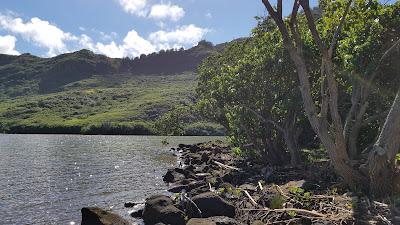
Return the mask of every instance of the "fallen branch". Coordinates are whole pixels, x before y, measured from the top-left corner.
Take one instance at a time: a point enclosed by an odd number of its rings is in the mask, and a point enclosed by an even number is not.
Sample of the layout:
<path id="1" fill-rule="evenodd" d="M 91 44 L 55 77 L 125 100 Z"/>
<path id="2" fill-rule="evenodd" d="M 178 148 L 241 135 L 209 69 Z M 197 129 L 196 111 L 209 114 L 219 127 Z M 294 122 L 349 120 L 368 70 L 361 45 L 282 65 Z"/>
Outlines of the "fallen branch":
<path id="1" fill-rule="evenodd" d="M 263 187 L 260 181 L 259 180 L 258 184 L 261 191 L 263 190 Z"/>
<path id="2" fill-rule="evenodd" d="M 230 169 L 238 171 L 241 171 L 239 168 L 223 164 L 217 161 L 213 161 L 215 164 L 223 168 Z"/>
<path id="3" fill-rule="evenodd" d="M 292 208 L 276 209 L 272 209 L 266 208 L 264 209 L 241 209 L 239 210 L 246 211 L 257 211 L 274 212 L 296 212 L 297 214 L 301 214 L 306 216 L 310 216 L 320 218 L 325 218 L 329 216 L 313 211 L 311 211 L 303 209 Z"/>
<path id="4" fill-rule="evenodd" d="M 250 200 L 251 201 L 253 205 L 258 206 L 257 202 L 256 202 L 248 192 L 248 191 L 245 190 L 243 191 Z"/>

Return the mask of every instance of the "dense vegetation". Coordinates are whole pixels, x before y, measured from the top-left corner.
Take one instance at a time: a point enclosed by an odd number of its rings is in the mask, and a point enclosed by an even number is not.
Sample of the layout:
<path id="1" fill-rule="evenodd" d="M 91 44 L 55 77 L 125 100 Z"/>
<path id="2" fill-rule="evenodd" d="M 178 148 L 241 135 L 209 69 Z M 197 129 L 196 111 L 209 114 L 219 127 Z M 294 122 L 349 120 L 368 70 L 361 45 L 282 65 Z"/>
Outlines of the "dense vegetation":
<path id="1" fill-rule="evenodd" d="M 305 161 L 300 157 L 300 150 L 311 152 L 323 150 L 330 159 L 335 170 L 345 183 L 355 190 L 367 192 L 374 196 L 386 195 L 400 191 L 396 156 L 400 148 L 399 75 L 400 21 L 400 1 L 393 4 L 383 4 L 376 0 L 334 1 L 320 1 L 319 8 L 312 10 L 307 0 L 294 1 L 292 13 L 287 17 L 282 16 L 282 1 L 277 1 L 277 7 L 273 7 L 268 0 L 262 0 L 270 16 L 261 18 L 250 39 L 230 44 L 224 51 L 211 56 L 200 66 L 200 80 L 198 88 L 200 99 L 199 105 L 205 116 L 221 123 L 227 128 L 232 141 L 237 147 L 235 152 L 280 165 L 290 162 L 294 165 L 298 165 Z"/>
<path id="2" fill-rule="evenodd" d="M 143 55 L 135 59 L 113 59 L 84 50 L 78 52 L 61 55 L 53 58 L 41 58 L 26 54 L 19 56 L 0 55 L 0 132 L 15 133 L 41 133 L 106 134 L 170 134 L 166 129 L 156 128 L 156 124 L 161 125 L 165 120 L 163 115 L 175 107 L 182 107 L 190 105 L 195 102 L 194 91 L 196 84 L 196 77 L 195 69 L 202 59 L 214 51 L 220 50 L 223 45 L 214 46 L 210 43 L 204 41 L 192 49 L 163 51 L 149 55 Z M 190 121 L 182 125 L 182 130 L 178 135 L 187 135 L 200 134 L 205 135 L 216 134 L 223 135 L 223 129 L 219 125 L 205 121 L 199 116 L 193 115 Z"/>

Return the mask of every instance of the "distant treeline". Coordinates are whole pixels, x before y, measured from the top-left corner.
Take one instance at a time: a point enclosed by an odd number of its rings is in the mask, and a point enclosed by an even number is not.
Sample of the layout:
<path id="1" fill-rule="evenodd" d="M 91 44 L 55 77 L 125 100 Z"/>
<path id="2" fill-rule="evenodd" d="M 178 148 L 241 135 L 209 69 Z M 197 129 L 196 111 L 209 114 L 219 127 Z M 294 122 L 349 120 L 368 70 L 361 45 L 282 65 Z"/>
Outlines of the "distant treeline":
<path id="1" fill-rule="evenodd" d="M 108 124 L 107 123 L 103 124 L 86 126 L 78 126 L 56 125 L 13 125 L 4 127 L 0 127 L 0 132 L 4 133 L 17 134 L 75 134 L 98 135 L 155 135 L 156 133 L 152 127 L 144 123 L 142 124 L 129 125 L 119 124 Z"/>
<path id="2" fill-rule="evenodd" d="M 193 123 L 187 124 L 181 134 L 167 134 L 153 125 L 155 124 L 144 122 L 140 122 L 133 124 L 120 124 L 108 123 L 96 124 L 85 126 L 73 125 L 75 126 L 61 125 L 45 125 L 41 124 L 35 125 L 15 125 L 5 126 L 0 124 L 0 133 L 17 134 L 72 134 L 95 135 L 167 135 L 190 136 L 225 136 L 225 131 L 221 127 L 215 124 L 197 122 Z"/>

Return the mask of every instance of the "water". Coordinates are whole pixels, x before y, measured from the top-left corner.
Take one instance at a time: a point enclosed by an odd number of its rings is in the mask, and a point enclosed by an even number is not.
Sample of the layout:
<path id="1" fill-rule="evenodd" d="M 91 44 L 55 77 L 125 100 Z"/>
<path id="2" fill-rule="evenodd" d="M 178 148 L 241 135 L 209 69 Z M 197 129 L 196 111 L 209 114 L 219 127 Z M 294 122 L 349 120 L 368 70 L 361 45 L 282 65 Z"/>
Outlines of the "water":
<path id="1" fill-rule="evenodd" d="M 80 208 L 88 206 L 98 206 L 106 209 L 110 209 L 124 216 L 128 216 L 128 210 L 123 207 L 125 201 L 141 201 L 148 195 L 166 190 L 166 186 L 162 181 L 162 176 L 167 168 L 176 165 L 176 158 L 168 151 L 170 147 L 182 143 L 189 144 L 207 141 L 216 138 L 204 137 L 168 137 L 169 146 L 164 146 L 160 143 L 165 137 L 143 136 L 90 136 L 68 135 L 0 135 L 0 223 L 5 225 L 12 224 L 64 224 L 68 225 L 79 224 L 81 219 Z"/>

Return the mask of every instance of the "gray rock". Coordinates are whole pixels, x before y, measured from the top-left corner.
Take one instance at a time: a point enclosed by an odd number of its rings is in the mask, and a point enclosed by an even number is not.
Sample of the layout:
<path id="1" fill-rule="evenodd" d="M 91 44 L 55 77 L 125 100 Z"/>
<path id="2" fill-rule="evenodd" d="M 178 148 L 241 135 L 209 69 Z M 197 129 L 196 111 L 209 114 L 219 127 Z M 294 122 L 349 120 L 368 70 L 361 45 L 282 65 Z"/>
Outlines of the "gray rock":
<path id="1" fill-rule="evenodd" d="M 173 202 L 170 197 L 166 196 L 158 195 L 157 196 L 153 196 L 147 199 L 146 200 L 145 206 L 142 217 L 146 225 L 153 225 L 159 223 L 163 223 L 167 225 L 185 225 L 184 213 L 173 205 Z"/>
<path id="2" fill-rule="evenodd" d="M 191 218 L 196 217 L 202 217 L 204 218 L 218 216 L 225 216 L 233 218 L 235 215 L 235 207 L 230 203 L 226 201 L 217 195 L 211 192 L 206 192 L 193 197 L 192 199 L 194 203 L 198 206 L 202 213 L 202 215 L 198 215 L 197 211 L 190 212 L 189 215 Z"/>
<path id="3" fill-rule="evenodd" d="M 96 207 L 91 207 L 87 208 L 82 208 L 81 210 L 82 216 L 82 220 L 81 225 L 131 225 L 132 223 L 124 219 L 118 215 L 104 210 Z"/>
<path id="4" fill-rule="evenodd" d="M 238 223 L 233 219 L 228 217 L 218 216 L 217 217 L 203 218 L 193 218 L 188 221 L 187 225 L 238 225 Z"/>

